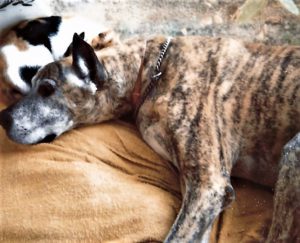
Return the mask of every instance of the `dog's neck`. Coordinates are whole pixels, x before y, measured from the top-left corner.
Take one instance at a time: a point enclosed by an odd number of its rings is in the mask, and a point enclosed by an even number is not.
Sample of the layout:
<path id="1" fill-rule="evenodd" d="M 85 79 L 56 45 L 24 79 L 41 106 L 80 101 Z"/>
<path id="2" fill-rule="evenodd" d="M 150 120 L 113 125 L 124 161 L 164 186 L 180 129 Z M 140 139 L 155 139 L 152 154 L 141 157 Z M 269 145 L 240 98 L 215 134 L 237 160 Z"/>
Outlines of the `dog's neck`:
<path id="1" fill-rule="evenodd" d="M 163 36 L 153 39 L 136 38 L 120 44 L 107 48 L 105 48 L 96 53 L 99 59 L 104 66 L 107 74 L 106 82 L 103 86 L 104 92 L 99 92 L 96 103 L 105 105 L 101 105 L 99 109 L 107 108 L 105 112 L 94 110 L 94 114 L 106 114 L 105 116 L 97 117 L 94 122 L 100 122 L 106 120 L 115 119 L 135 111 L 150 81 L 149 75 L 153 74 L 153 66 L 155 65 L 160 54 L 160 46 L 167 40 Z M 136 83 L 140 83 L 140 87 L 136 87 Z M 162 67 L 166 64 L 162 63 Z M 134 98 L 134 93 L 137 96 Z"/>
<path id="2" fill-rule="evenodd" d="M 115 116 L 118 117 L 130 112 L 134 110 L 134 105 L 132 102 L 132 95 L 136 82 L 137 82 L 139 70 L 142 64 L 143 56 L 145 51 L 146 41 L 147 40 L 139 38 L 137 39 L 133 39 L 126 42 L 117 46 L 103 50 L 97 53 L 99 58 L 102 62 L 107 72 L 108 77 L 107 84 L 110 98 L 112 99 L 111 103 L 115 110 Z"/>

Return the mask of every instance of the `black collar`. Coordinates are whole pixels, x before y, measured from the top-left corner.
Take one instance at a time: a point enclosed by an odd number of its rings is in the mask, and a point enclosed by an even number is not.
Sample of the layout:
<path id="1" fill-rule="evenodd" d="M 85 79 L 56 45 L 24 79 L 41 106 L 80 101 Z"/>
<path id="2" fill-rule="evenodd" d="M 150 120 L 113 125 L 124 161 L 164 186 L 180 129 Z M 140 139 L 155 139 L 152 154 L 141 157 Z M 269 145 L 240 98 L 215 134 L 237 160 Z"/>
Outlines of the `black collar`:
<path id="1" fill-rule="evenodd" d="M 150 82 L 145 89 L 144 93 L 145 94 L 141 95 L 141 85 L 142 77 L 143 63 L 143 59 L 142 61 L 137 80 L 134 89 L 132 97 L 133 104 L 135 108 L 134 114 L 134 118 L 136 118 L 138 114 L 140 108 L 146 99 L 149 94 L 158 83 L 159 80 L 162 74 L 161 70 L 160 70 L 163 59 L 170 45 L 172 39 L 173 38 L 169 37 L 168 38 L 161 46 L 161 50 L 154 70 L 154 74 L 151 77 Z"/>

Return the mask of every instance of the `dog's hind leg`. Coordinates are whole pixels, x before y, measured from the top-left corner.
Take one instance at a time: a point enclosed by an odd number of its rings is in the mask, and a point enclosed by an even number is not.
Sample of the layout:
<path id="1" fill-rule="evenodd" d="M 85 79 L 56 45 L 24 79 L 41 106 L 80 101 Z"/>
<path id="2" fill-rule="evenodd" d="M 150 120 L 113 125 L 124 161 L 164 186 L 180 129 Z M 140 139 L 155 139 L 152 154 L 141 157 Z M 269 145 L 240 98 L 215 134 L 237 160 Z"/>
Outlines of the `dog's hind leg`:
<path id="1" fill-rule="evenodd" d="M 230 183 L 230 176 L 222 174 L 221 170 L 212 163 L 206 163 L 204 167 L 200 165 L 195 171 L 191 170 L 183 175 L 184 195 L 182 207 L 173 226 L 166 239 L 165 242 L 176 242 L 180 243 L 191 242 L 196 242 L 207 243 L 209 240 L 209 233 L 214 220 L 219 214 L 234 198 L 234 191 Z"/>
<path id="2" fill-rule="evenodd" d="M 273 219 L 269 234 L 267 239 L 267 243 L 300 243 L 300 133 L 298 133 L 284 148 L 282 157 L 280 163 L 280 169 L 277 183 L 275 193 Z"/>

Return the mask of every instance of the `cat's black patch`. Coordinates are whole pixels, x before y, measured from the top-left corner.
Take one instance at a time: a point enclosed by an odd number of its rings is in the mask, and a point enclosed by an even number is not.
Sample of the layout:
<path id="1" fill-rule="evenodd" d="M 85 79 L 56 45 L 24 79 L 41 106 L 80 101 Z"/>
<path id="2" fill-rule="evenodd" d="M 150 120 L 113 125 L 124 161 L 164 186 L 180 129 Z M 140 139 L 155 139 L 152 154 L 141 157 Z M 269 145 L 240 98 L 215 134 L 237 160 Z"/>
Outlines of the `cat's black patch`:
<path id="1" fill-rule="evenodd" d="M 28 22 L 25 27 L 21 28 L 22 27 L 16 27 L 15 29 L 17 36 L 27 41 L 32 45 L 43 45 L 52 53 L 52 49 L 49 37 L 54 35 L 58 32 L 59 26 L 61 22 L 61 17 L 57 16 L 52 16 L 50 17 L 46 17 L 33 20 Z"/>
<path id="2" fill-rule="evenodd" d="M 31 87 L 31 81 L 33 77 L 41 67 L 42 66 L 24 66 L 26 67 L 21 67 L 19 70 L 19 72 L 21 79 Z"/>

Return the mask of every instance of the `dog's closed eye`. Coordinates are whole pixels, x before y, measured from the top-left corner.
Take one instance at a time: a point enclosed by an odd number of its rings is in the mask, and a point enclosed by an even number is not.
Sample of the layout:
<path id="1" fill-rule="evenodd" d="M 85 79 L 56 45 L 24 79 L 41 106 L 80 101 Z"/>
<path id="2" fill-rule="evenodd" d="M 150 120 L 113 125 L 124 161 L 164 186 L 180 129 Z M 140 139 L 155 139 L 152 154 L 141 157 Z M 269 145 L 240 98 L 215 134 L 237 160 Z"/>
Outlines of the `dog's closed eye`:
<path id="1" fill-rule="evenodd" d="M 37 91 L 42 97 L 48 97 L 54 93 L 55 92 L 55 88 L 54 85 L 49 82 L 45 82 L 41 84 L 40 84 Z"/>

